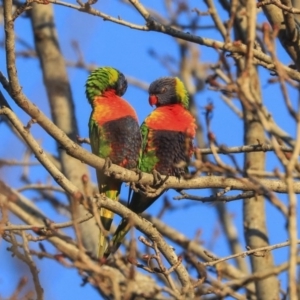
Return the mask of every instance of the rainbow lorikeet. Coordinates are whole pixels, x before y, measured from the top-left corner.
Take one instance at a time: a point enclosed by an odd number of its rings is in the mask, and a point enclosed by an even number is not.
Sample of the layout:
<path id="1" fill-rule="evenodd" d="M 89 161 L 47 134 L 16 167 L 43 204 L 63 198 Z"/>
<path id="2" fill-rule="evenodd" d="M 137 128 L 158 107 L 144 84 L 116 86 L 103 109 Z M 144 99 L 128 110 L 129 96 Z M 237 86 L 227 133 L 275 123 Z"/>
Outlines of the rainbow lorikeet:
<path id="1" fill-rule="evenodd" d="M 149 102 L 151 106 L 155 105 L 156 109 L 147 117 L 141 126 L 142 142 L 142 148 L 138 166 L 140 171 L 150 173 L 156 171 L 163 175 L 170 175 L 180 177 L 188 172 L 187 164 L 194 151 L 193 142 L 196 131 L 196 126 L 195 119 L 188 110 L 189 102 L 189 97 L 184 85 L 177 77 L 163 77 L 153 82 L 149 88 Z M 151 198 L 143 194 L 134 191 L 129 207 L 133 211 L 138 214 L 142 213 L 145 210 L 160 196 Z M 115 252 L 122 242 L 130 227 L 129 219 L 123 218 L 114 235 L 112 241 L 112 250 Z M 109 247 L 104 255 L 107 257 L 110 253 Z"/>
<path id="2" fill-rule="evenodd" d="M 136 169 L 141 147 L 141 136 L 137 116 L 135 111 L 131 105 L 120 97 L 126 92 L 127 86 L 127 81 L 124 75 L 116 69 L 109 67 L 102 67 L 93 71 L 89 76 L 86 83 L 86 96 L 92 107 L 92 110 L 89 121 L 89 134 L 92 151 L 95 155 L 109 160 L 113 163 L 129 169 Z M 122 182 L 119 180 L 105 175 L 103 170 L 96 170 L 99 192 L 104 195 L 113 200 L 118 201 Z M 111 225 L 114 213 L 109 210 L 101 208 L 99 212 L 102 224 L 105 230 L 109 230 Z M 100 231 L 98 257 L 102 258 L 107 245 L 107 241 L 105 235 Z"/>

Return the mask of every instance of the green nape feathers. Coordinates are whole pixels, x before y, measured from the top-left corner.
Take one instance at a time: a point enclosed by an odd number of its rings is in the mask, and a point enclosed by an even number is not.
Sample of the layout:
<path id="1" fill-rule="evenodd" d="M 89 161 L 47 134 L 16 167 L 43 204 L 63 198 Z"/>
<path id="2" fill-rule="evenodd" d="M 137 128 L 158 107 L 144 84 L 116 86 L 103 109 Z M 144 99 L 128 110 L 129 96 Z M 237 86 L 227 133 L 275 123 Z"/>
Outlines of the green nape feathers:
<path id="1" fill-rule="evenodd" d="M 111 89 L 115 90 L 117 96 L 122 96 L 126 92 L 127 86 L 127 82 L 124 75 L 116 69 L 109 67 L 103 67 L 95 70 L 91 72 L 86 82 L 86 96 L 90 103 L 92 103 L 95 97 L 103 94 L 106 90 Z"/>

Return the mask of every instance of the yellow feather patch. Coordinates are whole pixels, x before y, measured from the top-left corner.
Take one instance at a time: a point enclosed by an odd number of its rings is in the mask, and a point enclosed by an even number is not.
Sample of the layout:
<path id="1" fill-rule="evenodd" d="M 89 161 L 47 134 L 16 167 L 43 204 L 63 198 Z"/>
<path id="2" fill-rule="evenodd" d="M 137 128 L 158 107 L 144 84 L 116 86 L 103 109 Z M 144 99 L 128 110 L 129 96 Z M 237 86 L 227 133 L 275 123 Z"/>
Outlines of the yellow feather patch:
<path id="1" fill-rule="evenodd" d="M 108 219 L 113 219 L 114 215 L 114 213 L 109 210 L 105 209 L 101 209 L 100 216 L 103 217 L 104 217 Z"/>
<path id="2" fill-rule="evenodd" d="M 107 71 L 109 75 L 109 85 L 113 85 L 117 82 L 119 75 L 119 74 L 116 69 L 111 68 L 107 68 Z"/>
<path id="3" fill-rule="evenodd" d="M 176 90 L 176 94 L 182 99 L 184 99 L 186 96 L 186 90 L 184 86 L 184 85 L 181 80 L 178 80 L 180 79 L 176 77 L 175 80 L 176 78 L 176 84 L 175 86 Z"/>
<path id="4" fill-rule="evenodd" d="M 181 103 L 187 108 L 188 104 L 188 94 L 186 89 L 183 83 L 179 78 L 175 77 L 176 82 L 175 87 L 176 93 L 178 97 L 179 98 Z"/>

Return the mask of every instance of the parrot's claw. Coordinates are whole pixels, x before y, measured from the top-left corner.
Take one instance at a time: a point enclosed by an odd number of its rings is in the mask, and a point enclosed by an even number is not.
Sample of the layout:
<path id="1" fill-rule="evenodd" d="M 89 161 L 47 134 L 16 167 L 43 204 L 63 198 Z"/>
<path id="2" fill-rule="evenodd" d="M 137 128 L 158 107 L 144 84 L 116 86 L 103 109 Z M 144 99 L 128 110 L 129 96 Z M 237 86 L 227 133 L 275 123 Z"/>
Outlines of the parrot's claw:
<path id="1" fill-rule="evenodd" d="M 105 161 L 104 168 L 103 166 L 104 171 L 106 171 L 111 167 L 112 163 L 111 159 L 108 157 L 104 159 L 106 160 Z"/>
<path id="2" fill-rule="evenodd" d="M 156 185 L 160 184 L 162 180 L 161 174 L 159 172 L 155 170 L 152 171 L 153 179 L 153 184 Z"/>
<path id="3" fill-rule="evenodd" d="M 139 178 L 138 177 L 138 181 L 140 181 L 142 179 L 143 175 L 142 171 L 138 169 L 135 170 L 135 171 Z"/>
<path id="4" fill-rule="evenodd" d="M 136 184 L 137 183 L 132 182 L 130 185 L 130 187 L 134 192 L 138 192 L 139 190 L 139 189 Z"/>
<path id="5" fill-rule="evenodd" d="M 88 138 L 83 138 L 77 135 L 77 137 L 76 138 L 78 143 L 81 144 L 86 143 L 87 144 L 91 144 L 90 139 Z"/>

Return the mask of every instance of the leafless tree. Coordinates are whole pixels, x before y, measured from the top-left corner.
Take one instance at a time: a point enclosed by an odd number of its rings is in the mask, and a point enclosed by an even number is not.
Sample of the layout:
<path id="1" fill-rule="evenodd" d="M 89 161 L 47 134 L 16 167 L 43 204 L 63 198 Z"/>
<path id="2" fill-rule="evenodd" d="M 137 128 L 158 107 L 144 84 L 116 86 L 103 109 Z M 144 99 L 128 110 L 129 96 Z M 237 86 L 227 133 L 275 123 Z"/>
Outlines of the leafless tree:
<path id="1" fill-rule="evenodd" d="M 28 277 L 16 278 L 16 289 L 9 299 L 44 299 L 46 292 L 39 275 L 39 262 L 36 258 L 55 261 L 66 269 L 76 268 L 84 283 L 94 286 L 100 298 L 111 299 L 271 299 L 300 299 L 300 294 L 297 210 L 297 196 L 300 192 L 299 172 L 300 130 L 299 84 L 300 78 L 300 1 L 270 0 L 256 2 L 248 0 L 206 0 L 198 6 L 191 1 L 165 0 L 162 12 L 149 8 L 139 0 L 114 1 L 115 5 L 122 5 L 141 17 L 141 24 L 133 23 L 127 15 L 115 17 L 99 10 L 97 0 L 66 2 L 58 0 L 34 0 L 20 1 L 4 0 L 2 4 L 4 38 L 2 46 L 6 56 L 6 69 L 0 70 L 1 89 L 0 94 L 0 126 L 7 126 L 18 146 L 26 147 L 22 157 L 11 157 L 7 148 L 7 156 L 0 160 L 2 170 L 9 170 L 24 185 L 18 189 L 5 175 L 6 171 L 0 172 L 0 232 L 6 249 L 28 266 Z M 163 207 L 157 216 L 146 213 L 141 217 L 130 211 L 124 203 L 117 203 L 98 194 L 90 174 L 92 168 L 106 168 L 105 161 L 84 148 L 85 137 L 80 137 L 67 68 L 91 70 L 98 66 L 86 62 L 79 43 L 73 44 L 79 58 L 73 61 L 63 56 L 54 19 L 53 5 L 66 10 L 77 10 L 78 18 L 84 15 L 115 23 L 116 32 L 121 26 L 126 28 L 129 37 L 133 31 L 155 32 L 167 38 L 173 37 L 181 59 L 175 62 L 167 55 L 161 55 L 154 46 L 149 55 L 167 69 L 171 76 L 179 76 L 184 82 L 190 95 L 190 109 L 198 124 L 195 157 L 191 162 L 189 178 L 164 177 L 158 185 L 153 186 L 153 174 L 141 174 L 113 165 L 106 170 L 107 174 L 129 184 L 138 182 L 155 193 L 173 189 L 177 192 L 176 199 L 181 201 L 182 220 L 188 217 L 187 210 L 192 205 L 198 208 L 208 203 L 214 203 L 209 209 L 217 211 L 217 226 L 222 230 L 210 233 L 212 244 L 221 236 L 224 248 L 228 247 L 230 255 L 221 257 L 201 242 L 199 235 L 191 238 L 162 220 L 162 216 L 170 213 L 177 208 L 167 192 L 159 199 Z M 124 217 L 130 218 L 132 225 L 146 236 L 137 239 L 133 233 L 129 234 L 123 248 L 104 261 L 96 259 L 95 254 L 100 221 L 97 211 L 98 207 L 105 207 Z M 48 101 L 50 108 L 49 116 L 26 95 L 19 79 L 17 61 L 24 58 L 39 60 L 47 95 L 42 101 Z M 244 145 L 234 146 L 218 143 L 220 139 L 229 140 L 235 129 L 223 138 L 214 126 L 214 112 L 219 103 L 225 104 L 231 112 L 230 116 L 222 115 L 223 123 L 238 122 L 243 129 Z M 289 134 L 271 113 L 277 104 L 263 95 L 262 71 L 267 76 L 268 82 L 278 94 L 275 100 L 282 99 L 286 124 L 295 129 L 295 134 Z M 286 222 L 286 229 L 274 220 L 272 232 L 286 230 L 288 239 L 274 245 L 269 242 L 272 237 L 267 227 L 268 214 L 266 203 L 277 210 Z M 24 15 L 30 19 L 35 47 L 30 47 L 27 38 L 19 36 L 14 24 L 23 22 Z M 37 126 L 42 130 L 45 138 L 54 139 L 57 145 L 56 154 L 41 146 L 32 129 Z M 228 210 L 227 202 L 242 203 L 243 221 L 239 229 Z M 205 88 L 214 92 L 216 100 L 199 109 L 197 97 Z M 51 180 L 36 184 L 29 171 L 39 166 L 41 171 L 51 175 Z M 273 250 L 287 246 L 288 255 L 282 264 L 274 264 Z M 34 191 L 38 198 L 51 205 L 51 213 L 41 208 L 35 198 L 26 196 L 28 190 Z M 199 58 L 200 46 L 215 54 L 215 61 L 205 61 Z M 148 84 L 126 73 L 129 83 L 143 90 L 147 90 Z M 266 168 L 266 162 L 271 156 L 275 167 L 271 170 Z M 34 288 L 24 293 L 28 280 L 33 283 Z M 287 284 L 280 284 L 279 276 L 287 276 Z M 31 119 L 25 125 L 21 117 L 24 113 Z M 5 147 L 9 140 L 0 138 L 0 146 Z M 202 190 L 209 192 L 211 196 L 199 196 Z M 22 173 L 12 170 L 15 165 L 23 169 Z M 17 44 L 22 44 L 24 51 L 16 51 Z M 50 242 L 56 251 L 47 251 Z M 62 215 L 67 222 L 58 222 Z M 61 194 L 69 200 L 63 203 Z M 72 227 L 74 234 L 64 229 Z M 241 241 L 248 246 L 244 250 Z M 190 21 L 183 24 L 182 18 Z"/>

